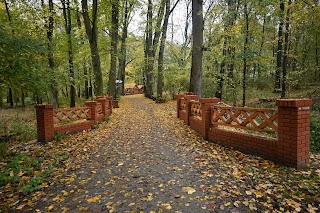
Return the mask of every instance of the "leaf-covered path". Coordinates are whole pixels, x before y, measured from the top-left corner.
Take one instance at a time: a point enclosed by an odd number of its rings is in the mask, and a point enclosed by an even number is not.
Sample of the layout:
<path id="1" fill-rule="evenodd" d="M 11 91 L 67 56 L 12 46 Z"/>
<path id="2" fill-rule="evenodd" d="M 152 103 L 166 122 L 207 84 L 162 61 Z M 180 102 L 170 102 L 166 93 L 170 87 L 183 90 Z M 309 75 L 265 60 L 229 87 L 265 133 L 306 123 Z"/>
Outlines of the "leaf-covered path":
<path id="1" fill-rule="evenodd" d="M 314 164 L 308 171 L 298 171 L 277 166 L 260 158 L 245 155 L 239 152 L 206 142 L 193 131 L 176 118 L 175 106 L 173 102 L 162 104 L 157 104 L 139 95 L 123 97 L 120 108 L 115 110 L 109 122 L 101 124 L 98 128 L 89 132 L 74 136 L 62 146 L 68 152 L 69 158 L 64 169 L 55 172 L 55 181 L 46 185 L 43 190 L 34 194 L 28 198 L 31 203 L 27 206 L 23 206 L 22 211 L 31 212 L 162 212 L 240 212 L 305 211 L 316 212 L 319 204 L 319 171 Z M 68 145 L 76 148 L 68 151 Z"/>

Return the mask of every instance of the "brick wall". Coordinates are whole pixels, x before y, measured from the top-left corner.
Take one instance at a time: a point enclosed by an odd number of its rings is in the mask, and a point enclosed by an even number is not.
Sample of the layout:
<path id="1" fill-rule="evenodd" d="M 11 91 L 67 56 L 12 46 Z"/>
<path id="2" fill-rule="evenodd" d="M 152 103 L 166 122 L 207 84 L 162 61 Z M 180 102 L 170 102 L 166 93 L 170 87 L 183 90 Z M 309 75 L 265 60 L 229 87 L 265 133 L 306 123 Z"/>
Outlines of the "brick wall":
<path id="1" fill-rule="evenodd" d="M 189 119 L 190 121 L 190 127 L 192 128 L 202 135 L 203 138 L 207 139 L 208 135 L 208 131 L 210 127 L 211 123 L 211 106 L 212 106 L 220 101 L 220 99 L 216 98 L 202 98 L 198 101 L 201 103 L 201 111 L 202 109 L 201 117 L 199 116 L 193 116 L 191 115 Z"/>
<path id="2" fill-rule="evenodd" d="M 106 117 L 110 116 L 112 112 L 112 97 L 105 97 L 101 96 L 97 97 L 97 101 L 88 101 L 84 104 L 90 109 L 90 117 L 85 121 L 77 123 L 70 124 L 66 124 L 57 126 L 54 125 L 53 110 L 53 105 L 36 105 L 37 131 L 37 138 L 39 142 L 47 142 L 51 141 L 54 137 L 54 133 L 56 132 L 60 134 L 67 133 L 74 133 L 82 131 L 90 128 L 96 123 Z M 98 116 L 97 108 L 98 102 L 101 103 L 102 109 L 102 115 Z"/>
<path id="3" fill-rule="evenodd" d="M 230 131 L 219 128 L 212 123 L 211 122 L 211 106 L 218 102 L 220 100 L 215 98 L 211 99 L 200 99 L 202 111 L 202 116 L 192 116 L 190 113 L 188 118 L 185 117 L 189 115 L 179 109 L 180 102 L 178 97 L 187 97 L 186 96 L 177 96 L 177 115 L 183 120 L 189 120 L 190 127 L 200 133 L 205 139 L 226 146 L 232 147 L 245 153 L 257 155 L 283 165 L 298 168 L 302 168 L 308 165 L 310 156 L 310 107 L 312 103 L 311 99 L 280 99 L 276 101 L 276 105 L 278 108 L 278 139 L 261 136 L 239 132 Z"/>
<path id="4" fill-rule="evenodd" d="M 191 115 L 191 101 L 194 100 L 198 100 L 198 96 L 194 95 L 192 94 L 194 93 L 186 93 L 181 96 L 179 95 L 176 96 L 177 100 L 177 103 L 178 117 L 186 123 L 186 125 L 189 125 L 189 119 Z M 185 110 L 181 110 L 180 107 L 181 102 L 181 98 L 183 98 L 186 102 L 186 106 Z"/>

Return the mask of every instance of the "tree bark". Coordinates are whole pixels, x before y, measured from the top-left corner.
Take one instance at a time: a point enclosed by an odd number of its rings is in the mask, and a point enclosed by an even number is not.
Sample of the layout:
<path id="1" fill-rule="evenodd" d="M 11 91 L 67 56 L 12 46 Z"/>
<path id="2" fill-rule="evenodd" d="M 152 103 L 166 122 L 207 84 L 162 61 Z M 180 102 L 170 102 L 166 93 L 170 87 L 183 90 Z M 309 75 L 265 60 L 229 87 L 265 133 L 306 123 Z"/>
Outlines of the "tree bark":
<path id="1" fill-rule="evenodd" d="M 65 29 L 67 36 L 68 47 L 69 65 L 70 88 L 70 107 L 75 107 L 75 99 L 76 95 L 75 82 L 74 78 L 75 78 L 74 74 L 73 55 L 73 50 L 71 34 L 71 23 L 72 25 L 71 17 L 70 0 L 61 0 L 61 1 L 63 8 L 63 15 L 65 23 Z"/>
<path id="2" fill-rule="evenodd" d="M 88 12 L 88 7 L 87 0 L 81 0 L 82 4 L 82 9 L 85 27 L 90 46 L 92 63 L 93 67 L 93 70 L 95 78 L 95 95 L 103 95 L 103 83 L 101 67 L 98 46 L 97 25 L 98 0 L 93 0 L 92 16 L 92 20 L 90 20 Z"/>
<path id="3" fill-rule="evenodd" d="M 275 81 L 274 92 L 278 92 L 280 89 L 281 74 L 282 56 L 282 51 L 283 37 L 284 11 L 284 0 L 280 0 L 280 10 L 279 21 L 278 37 L 277 56 L 277 66 L 275 74 Z"/>
<path id="4" fill-rule="evenodd" d="M 260 63 L 262 53 L 265 40 L 265 28 L 266 20 L 266 16 L 265 14 L 263 20 L 262 33 L 260 47 L 258 57 L 259 55 L 259 60 L 257 70 L 258 74 L 258 78 L 260 78 L 261 68 L 261 61 Z"/>
<path id="5" fill-rule="evenodd" d="M 189 91 L 194 93 L 200 97 L 198 98 L 202 97 L 202 69 L 203 47 L 203 31 L 204 27 L 203 16 L 203 1 L 201 0 L 192 0 L 192 32 L 193 36 L 192 51 L 192 63 L 191 68 L 190 83 L 190 87 Z"/>
<path id="6" fill-rule="evenodd" d="M 245 1 L 244 6 L 245 24 L 245 39 L 243 53 L 244 57 L 243 55 L 243 91 L 242 106 L 244 107 L 246 104 L 246 84 L 247 66 L 247 51 L 249 35 L 249 21 L 248 14 L 247 1 Z"/>
<path id="7" fill-rule="evenodd" d="M 52 76 L 50 86 L 50 90 L 52 101 L 54 108 L 58 108 L 59 107 L 58 96 L 59 95 L 58 90 L 58 86 L 57 81 L 55 75 L 54 67 L 55 67 L 53 54 L 52 47 L 53 46 L 52 42 L 54 25 L 54 21 L 53 14 L 54 12 L 53 5 L 54 7 L 53 0 L 49 0 L 49 15 L 47 20 L 46 21 L 48 26 L 47 27 L 47 38 L 48 56 L 48 60 L 49 68 L 52 74 Z"/>
<path id="8" fill-rule="evenodd" d="M 288 0 L 288 5 L 286 17 L 285 31 L 283 55 L 282 72 L 282 85 L 281 98 L 285 98 L 286 96 L 286 85 L 287 73 L 288 55 L 289 34 L 290 20 L 290 15 L 291 11 L 290 6 L 292 2 L 291 0 Z"/>
<path id="9" fill-rule="evenodd" d="M 10 86 L 9 90 L 8 99 L 9 104 L 10 102 L 10 107 L 13 108 L 14 107 L 14 103 L 13 98 L 12 88 Z"/>
<path id="10" fill-rule="evenodd" d="M 152 5 L 152 0 L 149 0 L 148 7 L 146 37 L 146 58 L 147 56 L 146 63 L 146 69 L 145 73 L 146 77 L 146 95 L 149 99 L 153 97 L 153 93 L 154 75 L 153 70 L 155 58 L 161 33 L 161 25 L 163 18 L 164 12 L 165 0 L 161 0 L 160 5 L 157 16 L 157 19 L 154 31 L 154 37 L 152 38 L 153 27 L 152 22 L 153 17 L 152 13 L 153 3 Z"/>
<path id="11" fill-rule="evenodd" d="M 118 40 L 118 30 L 119 20 L 118 22 L 119 16 L 119 1 L 117 0 L 112 0 L 112 17 L 111 36 L 111 50 L 112 48 L 111 55 L 111 60 L 109 76 L 109 95 L 115 98 L 117 97 L 116 90 L 116 82 L 117 64 L 117 60 L 118 46 L 117 48 Z"/>
<path id="12" fill-rule="evenodd" d="M 151 65 L 151 58 L 150 58 L 152 54 L 152 34 L 153 30 L 152 26 L 153 12 L 153 4 L 152 0 L 148 0 L 147 22 L 146 27 L 146 31 L 145 50 L 145 93 L 146 97 L 151 98 L 153 94 L 152 79 L 151 81 L 152 75 L 152 74 L 150 70 Z"/>
<path id="13" fill-rule="evenodd" d="M 161 98 L 162 98 L 163 88 L 164 83 L 163 80 L 163 66 L 164 52 L 168 25 L 170 13 L 170 0 L 166 0 L 166 9 L 164 18 L 164 22 L 162 28 L 162 34 L 160 44 L 158 62 L 158 75 L 157 92 L 157 96 Z"/>
<path id="14" fill-rule="evenodd" d="M 119 59 L 119 71 L 118 78 L 123 81 L 122 82 L 120 92 L 121 95 L 124 95 L 124 91 L 125 75 L 125 71 L 127 56 L 127 48 L 126 44 L 128 35 L 128 27 L 130 15 L 130 12 L 133 6 L 134 5 L 130 3 L 129 5 L 128 0 L 125 1 L 124 10 L 124 15 L 123 26 L 122 30 L 121 43 Z"/>

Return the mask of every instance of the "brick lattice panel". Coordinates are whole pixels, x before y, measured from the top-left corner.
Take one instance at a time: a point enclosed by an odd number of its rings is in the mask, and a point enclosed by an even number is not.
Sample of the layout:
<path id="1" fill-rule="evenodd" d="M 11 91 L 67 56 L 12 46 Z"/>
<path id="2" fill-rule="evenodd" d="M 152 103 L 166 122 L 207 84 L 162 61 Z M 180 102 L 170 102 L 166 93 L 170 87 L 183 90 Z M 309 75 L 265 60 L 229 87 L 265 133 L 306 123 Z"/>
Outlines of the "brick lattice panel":
<path id="1" fill-rule="evenodd" d="M 191 101 L 191 115 L 193 116 L 197 116 L 202 117 L 202 104 L 198 101 Z"/>
<path id="2" fill-rule="evenodd" d="M 62 109 L 54 110 L 53 116 L 54 118 L 54 123 L 57 124 L 67 122 L 71 122 L 86 119 L 90 118 L 90 108 L 84 107 L 80 107 L 78 108 L 74 108 Z"/>
<path id="3" fill-rule="evenodd" d="M 261 132 L 273 133 L 277 133 L 278 129 L 277 118 L 278 120 L 278 113 L 277 109 L 259 108 L 241 107 L 223 106 L 219 106 L 215 105 L 211 110 L 211 122 L 217 125 L 228 126 L 250 130 Z"/>

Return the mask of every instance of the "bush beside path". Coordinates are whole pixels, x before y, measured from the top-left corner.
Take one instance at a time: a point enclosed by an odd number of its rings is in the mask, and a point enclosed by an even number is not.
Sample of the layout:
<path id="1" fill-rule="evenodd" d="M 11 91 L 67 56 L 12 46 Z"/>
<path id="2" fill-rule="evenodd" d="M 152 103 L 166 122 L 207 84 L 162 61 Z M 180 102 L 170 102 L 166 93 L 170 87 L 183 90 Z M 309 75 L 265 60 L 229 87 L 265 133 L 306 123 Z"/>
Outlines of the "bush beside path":
<path id="1" fill-rule="evenodd" d="M 319 212 L 320 195 L 319 191 L 320 183 L 319 155 L 311 155 L 311 163 L 308 168 L 298 171 L 294 169 L 277 166 L 271 162 L 205 141 L 196 133 L 176 118 L 176 106 L 174 101 L 163 104 L 156 104 L 140 95 L 122 97 L 120 108 L 115 110 L 108 123 L 102 123 L 96 129 L 69 137 L 60 141 L 53 142 L 43 146 L 31 144 L 29 152 L 35 152 L 37 146 L 51 156 L 51 161 L 59 156 L 67 156 L 66 160 L 60 161 L 52 171 L 48 182 L 44 182 L 40 185 L 39 190 L 26 195 L 19 191 L 12 191 L 8 185 L 2 186 L 0 196 L 4 201 L 3 206 L 7 206 L 7 210 L 11 212 L 273 212 Z"/>

